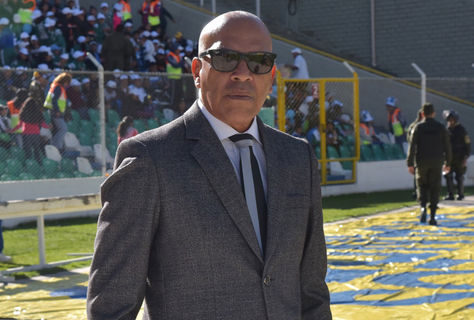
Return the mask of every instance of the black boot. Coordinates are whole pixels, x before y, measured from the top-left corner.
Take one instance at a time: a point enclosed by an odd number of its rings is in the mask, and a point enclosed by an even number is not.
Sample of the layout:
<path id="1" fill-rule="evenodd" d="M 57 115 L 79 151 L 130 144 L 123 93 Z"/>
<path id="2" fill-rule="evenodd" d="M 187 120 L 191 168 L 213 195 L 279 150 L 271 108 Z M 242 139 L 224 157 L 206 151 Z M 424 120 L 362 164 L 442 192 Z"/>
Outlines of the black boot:
<path id="1" fill-rule="evenodd" d="M 430 218 L 429 225 L 433 225 L 435 226 L 437 225 L 437 221 L 435 219 L 436 212 L 436 208 L 431 208 L 430 211 Z"/>
<path id="2" fill-rule="evenodd" d="M 455 200 L 454 195 L 451 193 L 449 193 L 445 198 L 444 196 L 444 200 Z"/>
<path id="3" fill-rule="evenodd" d="M 456 177 L 457 183 L 458 195 L 457 200 L 463 200 L 464 198 L 464 181 L 463 176 L 458 177 L 460 178 Z"/>
<path id="4" fill-rule="evenodd" d="M 420 222 L 422 223 L 426 223 L 427 216 L 426 207 L 421 207 L 421 211 Z"/>

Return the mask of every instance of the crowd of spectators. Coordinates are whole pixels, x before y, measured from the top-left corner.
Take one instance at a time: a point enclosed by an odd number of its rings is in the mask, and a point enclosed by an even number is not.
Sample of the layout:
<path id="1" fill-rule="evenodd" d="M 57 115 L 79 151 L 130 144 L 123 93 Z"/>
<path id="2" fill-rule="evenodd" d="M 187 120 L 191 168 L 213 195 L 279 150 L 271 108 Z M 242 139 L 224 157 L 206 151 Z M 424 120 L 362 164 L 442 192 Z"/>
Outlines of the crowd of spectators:
<path id="1" fill-rule="evenodd" d="M 99 7 L 92 6 L 88 8 L 76 7 L 76 1 L 46 0 L 36 2 L 35 10 L 20 8 L 25 5 L 23 1 L 7 1 L 2 9 L 5 14 L 0 17 L 0 66 L 16 68 L 20 67 L 77 70 L 95 70 L 94 64 L 86 58 L 86 51 L 90 53 L 109 70 L 118 69 L 128 71 L 166 71 L 167 56 L 169 52 L 177 52 L 181 57 L 185 55 L 192 57 L 196 52 L 196 44 L 191 40 L 185 39 L 180 31 L 171 37 L 166 34 L 167 19 L 175 20 L 160 1 L 145 0 L 139 12 L 142 16 L 141 25 L 134 25 L 128 0 L 119 0 L 111 7 L 105 2 L 99 3 Z M 157 20 L 151 15 L 156 15 Z"/>

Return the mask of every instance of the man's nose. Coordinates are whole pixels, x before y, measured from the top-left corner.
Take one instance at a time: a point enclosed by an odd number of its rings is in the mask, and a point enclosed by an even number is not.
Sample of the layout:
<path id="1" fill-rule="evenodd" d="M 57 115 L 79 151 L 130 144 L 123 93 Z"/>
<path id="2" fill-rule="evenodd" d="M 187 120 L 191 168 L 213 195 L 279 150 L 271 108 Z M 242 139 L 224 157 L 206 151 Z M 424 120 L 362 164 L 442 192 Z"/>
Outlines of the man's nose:
<path id="1" fill-rule="evenodd" d="M 232 73 L 232 79 L 236 81 L 246 81 L 251 80 L 253 75 L 251 71 L 249 69 L 247 65 L 247 62 L 243 59 L 242 58 L 237 67 Z"/>

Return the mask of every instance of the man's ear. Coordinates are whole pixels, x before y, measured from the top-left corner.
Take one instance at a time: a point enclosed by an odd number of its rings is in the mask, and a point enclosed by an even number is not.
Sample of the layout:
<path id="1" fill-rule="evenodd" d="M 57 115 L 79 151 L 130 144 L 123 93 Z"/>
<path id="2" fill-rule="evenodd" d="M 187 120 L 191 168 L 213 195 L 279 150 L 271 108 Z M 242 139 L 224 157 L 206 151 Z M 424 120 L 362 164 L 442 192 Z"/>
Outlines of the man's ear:
<path id="1" fill-rule="evenodd" d="M 274 65 L 271 71 L 272 77 L 272 81 L 273 83 L 276 73 L 276 65 Z"/>
<path id="2" fill-rule="evenodd" d="M 200 88 L 200 72 L 202 65 L 202 64 L 201 60 L 195 57 L 194 59 L 193 57 L 191 68 L 194 80 L 194 85 L 195 83 L 196 88 Z"/>

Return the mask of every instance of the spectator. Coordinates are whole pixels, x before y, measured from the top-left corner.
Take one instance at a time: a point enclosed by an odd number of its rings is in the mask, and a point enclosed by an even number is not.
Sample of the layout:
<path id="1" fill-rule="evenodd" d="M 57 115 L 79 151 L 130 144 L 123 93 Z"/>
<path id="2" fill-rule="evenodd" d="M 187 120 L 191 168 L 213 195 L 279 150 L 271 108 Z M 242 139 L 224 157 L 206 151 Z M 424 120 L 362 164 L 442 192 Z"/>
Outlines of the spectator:
<path id="1" fill-rule="evenodd" d="M 406 123 L 404 118 L 402 117 L 400 108 L 397 106 L 397 102 L 396 98 L 392 97 L 388 97 L 386 100 L 386 107 L 388 114 L 388 119 L 389 131 L 394 135 L 395 139 L 395 143 L 399 144 L 403 149 L 403 145 L 406 141 L 405 127 Z"/>
<path id="2" fill-rule="evenodd" d="M 24 102 L 28 97 L 28 92 L 25 88 L 21 88 L 16 91 L 15 97 L 11 100 L 7 102 L 7 105 L 10 113 L 11 127 L 15 127 L 20 123 L 19 114 L 22 106 Z M 23 147 L 23 141 L 21 137 L 21 129 L 17 128 L 17 129 L 11 132 L 14 136 L 17 146 Z"/>
<path id="3" fill-rule="evenodd" d="M 132 20 L 132 17 L 131 8 L 128 0 L 121 0 L 117 2 L 120 4 L 121 4 L 122 8 L 121 12 L 122 20 L 124 23 L 130 20 Z"/>
<path id="4" fill-rule="evenodd" d="M 135 53 L 134 49 L 130 41 L 123 33 L 123 25 L 119 25 L 113 33 L 105 38 L 101 54 L 102 54 L 103 63 L 106 70 L 112 70 L 116 69 L 125 70 L 129 70 L 131 61 L 134 57 Z"/>
<path id="5" fill-rule="evenodd" d="M 124 21 L 122 12 L 123 6 L 121 3 L 115 3 L 113 9 L 113 15 L 112 19 L 113 23 L 113 29 L 116 30 L 118 26 L 123 25 Z"/>
<path id="6" fill-rule="evenodd" d="M 125 116 L 118 125 L 117 132 L 118 139 L 117 140 L 118 144 L 119 144 L 124 140 L 132 137 L 138 134 L 138 132 L 133 126 L 133 121 L 134 121 L 133 117 L 129 116 Z"/>
<path id="7" fill-rule="evenodd" d="M 374 119 L 368 110 L 363 110 L 361 114 L 360 133 L 361 140 L 363 144 L 370 145 L 373 143 L 377 143 L 379 144 L 381 143 L 376 134 L 373 124 Z"/>
<path id="8" fill-rule="evenodd" d="M 56 27 L 56 20 L 47 18 L 45 21 L 46 32 L 47 32 L 48 37 L 43 43 L 48 46 L 56 45 L 57 46 L 61 48 L 65 48 L 66 45 L 64 37 L 61 31 L 57 28 Z"/>
<path id="9" fill-rule="evenodd" d="M 146 28 L 148 25 L 151 29 L 155 30 L 157 26 L 161 23 L 160 19 L 161 7 L 161 0 L 145 0 L 142 5 L 141 9 L 139 12 L 142 16 L 142 28 Z"/>
<path id="10" fill-rule="evenodd" d="M 66 92 L 68 99 L 71 103 L 70 108 L 78 112 L 82 120 L 83 119 L 89 119 L 88 113 L 88 109 L 87 107 L 81 91 L 81 82 L 76 79 L 72 79 L 71 81 L 71 85 L 67 88 Z"/>
<path id="11" fill-rule="evenodd" d="M 0 104 L 0 147 L 5 148 L 9 148 L 11 145 L 11 140 L 10 131 L 11 127 L 10 124 L 10 120 L 7 115 L 8 114 L 8 110 L 7 106 Z"/>
<path id="12" fill-rule="evenodd" d="M 294 48 L 291 52 L 293 56 L 294 60 L 292 65 L 285 65 L 293 70 L 292 78 L 299 79 L 307 79 L 309 78 L 309 74 L 306 61 L 304 57 L 302 56 L 302 52 L 300 48 Z"/>
<path id="13" fill-rule="evenodd" d="M 87 36 L 90 30 L 93 29 L 90 24 L 86 21 L 85 17 L 85 13 L 83 9 L 75 9 L 74 14 L 76 22 L 77 27 L 78 35 Z"/>
<path id="14" fill-rule="evenodd" d="M 9 19 L 5 17 L 1 17 L 0 20 L 0 62 L 2 66 L 9 65 L 12 63 L 16 55 L 14 45 L 15 37 L 11 29 L 8 27 L 9 23 Z"/>
<path id="15" fill-rule="evenodd" d="M 117 86 L 116 82 L 113 80 L 108 80 L 105 86 L 104 95 L 104 96 L 106 107 L 115 110 L 120 114 L 120 111 L 118 110 L 118 106 L 116 102 L 118 98 L 116 90 Z"/>
<path id="16" fill-rule="evenodd" d="M 170 81 L 171 97 L 171 103 L 174 110 L 178 112 L 178 105 L 180 97 L 182 97 L 183 93 L 182 76 L 181 78 L 182 71 L 184 64 L 184 59 L 181 59 L 180 52 L 182 48 L 178 46 L 174 46 L 167 56 L 167 63 L 166 72 L 170 74 L 169 77 Z"/>
<path id="17" fill-rule="evenodd" d="M 105 20 L 104 22 L 109 29 L 112 30 L 113 26 L 113 21 L 112 16 L 114 15 L 110 13 L 108 4 L 106 2 L 102 2 L 100 6 L 100 10 L 99 14 L 101 14 L 104 16 Z"/>
<path id="18" fill-rule="evenodd" d="M 65 7 L 62 11 L 65 16 L 65 23 L 62 30 L 66 43 L 66 52 L 70 52 L 73 48 L 75 43 L 75 39 L 77 38 L 78 34 L 78 28 L 75 17 L 73 15 L 73 11 L 69 7 Z"/>
<path id="19" fill-rule="evenodd" d="M 38 105 L 31 97 L 26 99 L 19 113 L 19 124 L 10 130 L 13 132 L 21 127 L 22 130 L 23 146 L 26 158 L 35 159 L 39 163 L 44 156 L 40 131 L 41 128 L 50 128 L 45 122 L 41 109 L 41 105 Z"/>
<path id="20" fill-rule="evenodd" d="M 31 98 L 35 101 L 37 105 L 41 106 L 44 102 L 45 98 L 45 89 L 47 84 L 47 80 L 40 72 L 36 71 L 33 74 L 33 78 L 29 86 L 29 94 Z"/>
<path id="21" fill-rule="evenodd" d="M 50 110 L 52 122 L 53 122 L 53 134 L 52 143 L 59 151 L 63 150 L 64 144 L 64 137 L 67 131 L 67 124 L 64 117 L 66 112 L 67 102 L 67 97 L 66 88 L 70 85 L 72 78 L 71 74 L 65 72 L 58 75 L 53 81 L 47 96 L 45 100 L 44 107 Z"/>
<path id="22" fill-rule="evenodd" d="M 326 136 L 327 145 L 330 146 L 332 146 L 335 147 L 339 152 L 339 148 L 340 142 L 339 136 L 333 122 L 331 122 L 331 121 L 327 123 Z"/>
<path id="23" fill-rule="evenodd" d="M 110 32 L 111 28 L 106 24 L 105 15 L 101 13 L 100 12 L 97 16 L 97 22 L 94 26 L 95 40 L 101 45 L 102 45 L 106 35 L 110 34 Z"/>

